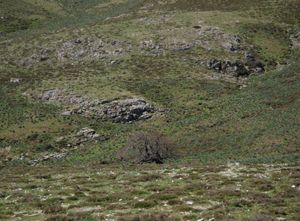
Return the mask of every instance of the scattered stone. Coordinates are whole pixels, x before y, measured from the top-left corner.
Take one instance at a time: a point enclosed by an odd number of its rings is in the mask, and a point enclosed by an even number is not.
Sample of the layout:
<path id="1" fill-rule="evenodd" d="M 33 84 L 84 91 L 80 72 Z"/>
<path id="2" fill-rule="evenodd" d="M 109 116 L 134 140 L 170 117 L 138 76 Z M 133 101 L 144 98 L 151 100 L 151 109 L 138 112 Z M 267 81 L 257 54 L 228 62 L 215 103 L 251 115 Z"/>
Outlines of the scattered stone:
<path id="1" fill-rule="evenodd" d="M 140 42 L 140 48 L 141 50 L 152 51 L 152 52 L 155 51 L 155 53 L 159 53 L 159 54 L 163 52 L 164 51 L 163 46 L 161 43 L 156 43 L 152 40 L 145 40 Z"/>
<path id="2" fill-rule="evenodd" d="M 65 63 L 66 62 L 74 61 L 78 62 L 91 61 L 121 57 L 131 46 L 126 43 L 121 41 L 115 40 L 105 40 L 94 37 L 84 37 L 86 38 L 74 39 L 63 43 L 61 47 L 57 50 L 56 54 L 58 61 Z"/>
<path id="3" fill-rule="evenodd" d="M 70 111 L 64 111 L 64 112 L 60 114 L 63 116 L 71 116 L 72 114 L 72 112 Z"/>
<path id="4" fill-rule="evenodd" d="M 47 48 L 42 48 L 44 49 L 41 49 L 37 52 L 28 57 L 22 59 L 17 62 L 17 64 L 21 66 L 30 67 L 40 62 L 42 62 L 48 60 L 50 58 L 50 54 L 51 50 Z"/>
<path id="5" fill-rule="evenodd" d="M 64 92 L 64 90 L 63 89 L 55 88 L 53 89 L 51 89 L 44 92 L 38 96 L 38 99 L 44 102 L 49 101 L 60 101 L 60 99 L 62 96 Z"/>
<path id="6" fill-rule="evenodd" d="M 236 52 L 240 50 L 241 39 L 240 37 L 235 35 L 231 36 L 232 35 L 227 35 L 226 38 L 227 42 L 226 40 L 222 45 L 225 50 L 232 52 Z"/>
<path id="7" fill-rule="evenodd" d="M 62 147 L 68 147 L 69 150 L 72 147 L 77 147 L 82 144 L 85 143 L 95 141 L 95 142 L 108 140 L 107 139 L 107 137 L 97 134 L 95 130 L 90 128 L 81 128 L 74 136 L 74 134 L 67 136 L 63 136 L 56 139 L 55 143 Z"/>
<path id="8" fill-rule="evenodd" d="M 11 78 L 10 81 L 10 83 L 14 83 L 17 84 L 21 82 L 21 79 L 19 78 Z"/>
<path id="9" fill-rule="evenodd" d="M 50 50 L 46 48 L 44 49 L 42 49 L 40 53 L 39 59 L 41 60 L 39 61 L 45 61 L 49 59 L 49 56 Z"/>
<path id="10" fill-rule="evenodd" d="M 230 33 L 227 33 L 222 30 L 218 27 L 215 27 L 203 25 L 197 25 L 193 28 L 198 31 L 197 32 L 200 37 L 203 41 L 201 41 L 200 46 L 201 46 L 207 49 L 211 49 L 210 43 L 208 42 L 213 42 L 215 43 L 214 48 L 217 49 L 224 49 L 229 52 L 238 52 L 244 49 L 246 47 L 245 46 L 242 42 L 242 38 L 238 36 Z M 204 39 L 209 39 L 208 41 Z"/>
<path id="11" fill-rule="evenodd" d="M 195 46 L 191 43 L 185 42 L 178 42 L 174 43 L 171 43 L 170 45 L 170 49 L 175 50 L 182 51 L 182 50 L 186 51 L 184 50 L 189 50 L 193 48 Z"/>
<path id="12" fill-rule="evenodd" d="M 291 47 L 294 49 L 300 49 L 300 32 L 298 32 L 298 33 L 292 36 L 291 36 L 290 40 L 291 38 Z"/>
<path id="13" fill-rule="evenodd" d="M 186 204 L 189 205 L 193 205 L 195 203 L 192 201 L 186 201 Z"/>
<path id="14" fill-rule="evenodd" d="M 54 160 L 60 160 L 66 157 L 69 154 L 66 152 L 62 152 L 64 153 L 47 153 L 40 157 L 33 160 L 28 160 L 28 164 L 33 166 L 45 161 Z M 24 160 L 23 158 L 22 160 Z"/>
<path id="15" fill-rule="evenodd" d="M 95 130 L 90 128 L 82 128 L 81 130 L 77 132 L 76 137 L 80 139 L 82 140 L 80 141 L 90 141 L 92 140 L 97 141 L 101 140 L 100 141 L 107 139 L 103 137 L 98 134 L 97 134 Z"/>

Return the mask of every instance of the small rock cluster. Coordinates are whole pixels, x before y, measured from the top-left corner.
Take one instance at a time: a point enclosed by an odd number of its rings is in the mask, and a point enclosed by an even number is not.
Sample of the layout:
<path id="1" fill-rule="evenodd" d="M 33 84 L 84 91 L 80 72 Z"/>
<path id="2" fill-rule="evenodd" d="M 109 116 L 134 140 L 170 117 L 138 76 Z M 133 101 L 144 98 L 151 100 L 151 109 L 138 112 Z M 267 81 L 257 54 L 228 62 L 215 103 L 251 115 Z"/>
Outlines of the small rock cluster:
<path id="1" fill-rule="evenodd" d="M 32 160 L 28 160 L 28 164 L 33 166 L 40 163 L 51 160 L 60 160 L 65 158 L 68 154 L 68 152 L 64 152 L 60 153 L 49 153 Z"/>
<path id="2" fill-rule="evenodd" d="M 69 116 L 75 114 L 83 115 L 87 117 L 93 117 L 98 119 L 111 120 L 115 122 L 129 122 L 148 119 L 151 118 L 155 110 L 153 106 L 141 98 L 131 98 L 121 99 L 107 100 L 91 99 L 88 97 L 80 96 L 73 94 L 69 94 L 63 89 L 56 88 L 54 89 L 48 90 L 38 96 L 38 99 L 44 102 L 56 101 L 66 106 L 66 110 L 61 114 L 65 116 Z"/>
<path id="3" fill-rule="evenodd" d="M 101 141 L 107 140 L 107 138 L 96 133 L 95 129 L 87 128 L 88 127 L 80 129 L 75 135 L 64 136 L 57 138 L 55 142 L 59 145 L 61 146 L 65 146 L 69 148 L 71 147 L 75 147 L 79 146 L 84 143 L 94 141 L 96 142 Z"/>
<path id="4" fill-rule="evenodd" d="M 251 53 L 246 53 L 245 57 L 245 61 L 238 61 L 240 60 L 232 61 L 227 61 L 215 59 L 212 59 L 208 61 L 207 66 L 208 68 L 216 71 L 219 72 L 231 74 L 237 77 L 244 76 L 249 76 L 250 74 L 257 73 L 262 73 L 265 71 L 264 66 L 264 64 L 259 61 L 257 61 Z"/>
<path id="5" fill-rule="evenodd" d="M 92 61 L 104 59 L 115 58 L 121 57 L 125 51 L 130 50 L 130 45 L 124 42 L 116 40 L 104 40 L 94 37 L 89 37 L 85 38 L 74 39 L 63 43 L 61 47 L 56 51 L 58 62 L 74 61 Z"/>
<path id="6" fill-rule="evenodd" d="M 189 50 L 195 47 L 201 47 L 209 51 L 212 50 L 224 50 L 228 52 L 235 53 L 242 51 L 244 51 L 247 46 L 242 41 L 241 37 L 230 33 L 225 32 L 218 27 L 214 27 L 202 25 L 195 25 L 191 29 L 187 29 L 177 28 L 169 30 L 169 36 L 165 36 L 160 38 L 156 40 L 150 39 L 146 39 L 140 42 L 140 48 L 141 53 L 155 55 L 159 55 L 163 54 L 167 51 L 184 51 Z"/>
<path id="7" fill-rule="evenodd" d="M 292 36 L 291 37 L 291 47 L 294 49 L 300 49 L 300 32 L 298 32 L 298 33 Z"/>
<path id="8" fill-rule="evenodd" d="M 167 51 L 184 51 L 192 49 L 195 45 L 194 43 L 187 42 L 183 40 L 175 40 L 175 38 L 172 42 L 164 41 L 156 42 L 153 40 L 145 40 L 140 42 L 140 47 L 141 53 L 151 55 L 161 55 L 165 53 Z"/>
<path id="9" fill-rule="evenodd" d="M 216 44 L 214 47 L 223 49 L 229 52 L 236 52 L 241 51 L 244 47 L 242 40 L 239 36 L 229 33 L 227 33 L 222 30 L 218 27 L 214 27 L 203 25 L 197 25 L 193 28 L 197 30 L 197 34 L 201 37 L 200 38 L 210 39 L 209 41 L 214 40 Z M 207 44 L 206 45 L 207 41 L 202 41 L 201 46 L 205 47 L 203 48 L 211 49 L 211 44 Z"/>
<path id="10" fill-rule="evenodd" d="M 44 49 L 41 49 L 37 52 L 29 57 L 26 57 L 17 62 L 20 66 L 30 67 L 38 63 L 48 60 L 50 57 L 51 50 L 47 48 L 42 48 Z"/>
<path id="11" fill-rule="evenodd" d="M 16 84 L 20 83 L 22 79 L 20 78 L 10 78 L 10 83 Z"/>

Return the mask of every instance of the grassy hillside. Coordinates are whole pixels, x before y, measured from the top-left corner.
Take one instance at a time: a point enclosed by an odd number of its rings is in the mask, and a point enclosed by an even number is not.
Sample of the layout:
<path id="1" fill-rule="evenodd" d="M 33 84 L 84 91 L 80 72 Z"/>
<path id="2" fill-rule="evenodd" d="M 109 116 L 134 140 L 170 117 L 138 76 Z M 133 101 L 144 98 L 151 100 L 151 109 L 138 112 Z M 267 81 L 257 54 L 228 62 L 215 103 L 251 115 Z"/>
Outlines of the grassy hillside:
<path id="1" fill-rule="evenodd" d="M 18 217 L 25 220 L 197 220 L 201 218 L 222 220 L 298 220 L 300 123 L 300 38 L 297 34 L 300 29 L 300 0 L 226 1 L 134 0 L 0 0 L 0 168 L 5 177 L 4 182 L 0 184 L 0 220 L 13 220 Z M 125 145 L 130 134 L 138 131 L 153 131 L 161 133 L 177 144 L 177 157 L 168 161 L 163 165 L 133 165 L 120 163 L 115 154 Z M 100 101 L 102 106 L 114 104 L 129 98 L 138 98 L 152 105 L 155 109 L 152 118 L 120 123 L 111 118 L 101 118 L 91 115 Z M 77 134 L 83 128 L 91 128 L 103 139 L 80 142 Z M 231 69 L 238 64 L 247 69 L 247 74 L 243 75 Z M 22 189 L 18 192 L 13 192 L 11 184 L 12 180 Z M 256 66 L 249 69 L 246 54 Z M 50 189 L 48 194 L 42 194 L 35 190 Z M 210 65 L 212 61 L 222 64 L 217 68 Z M 261 63 L 264 71 L 256 71 Z M 64 193 L 58 189 L 63 186 L 67 189 Z M 80 105 L 80 112 L 72 113 Z M 124 188 L 129 191 L 128 195 L 123 193 Z M 173 168 L 177 174 L 171 176 Z M 82 174 L 85 170 L 89 171 L 88 175 Z M 121 188 L 121 192 L 112 189 Z"/>

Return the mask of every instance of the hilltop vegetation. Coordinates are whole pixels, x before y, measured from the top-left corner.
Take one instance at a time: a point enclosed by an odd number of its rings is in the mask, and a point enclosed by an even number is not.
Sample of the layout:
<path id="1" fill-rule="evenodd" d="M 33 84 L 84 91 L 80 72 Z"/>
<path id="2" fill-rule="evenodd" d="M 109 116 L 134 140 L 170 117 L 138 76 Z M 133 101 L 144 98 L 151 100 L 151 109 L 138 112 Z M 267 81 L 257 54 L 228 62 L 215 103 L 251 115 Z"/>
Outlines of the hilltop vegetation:
<path id="1" fill-rule="evenodd" d="M 108 214 L 118 221 L 124 213 L 125 220 L 196 220 L 201 218 L 221 220 L 271 220 L 279 217 L 289 220 L 298 220 L 297 200 L 299 196 L 300 100 L 300 0 L 217 0 L 177 0 L 171 1 L 159 0 L 0 0 L 0 167 L 8 177 L 0 188 L 4 194 L 0 195 L 0 219 L 24 218 L 31 215 L 37 220 L 79 220 L 72 212 L 90 207 L 81 218 L 85 220 L 101 219 Z M 100 181 L 92 171 L 89 178 L 93 180 L 92 188 L 84 183 L 83 188 L 89 189 L 72 195 L 74 188 L 67 197 L 53 189 L 53 196 L 45 196 L 46 202 L 52 205 L 60 202 L 63 207 L 46 207 L 42 201 L 37 205 L 33 201 L 41 196 L 30 190 L 28 194 L 20 192 L 21 196 L 12 193 L 9 184 L 15 175 L 17 184 L 31 180 L 40 184 L 33 175 L 38 171 L 42 174 L 51 170 L 59 172 L 59 167 L 64 168 L 57 180 L 64 185 L 69 174 L 81 176 L 82 170 L 107 169 Z M 176 145 L 176 157 L 164 161 L 165 165 L 133 165 L 121 163 L 116 154 L 128 144 L 127 139 L 136 132 L 160 134 Z M 150 187 L 158 183 L 163 192 L 172 182 L 161 170 L 165 168 L 180 167 L 185 165 L 189 172 L 179 169 L 180 176 L 198 176 L 183 181 L 175 188 L 185 191 L 201 209 L 188 205 L 174 193 L 166 193 L 166 198 L 160 199 Z M 265 177 L 258 177 L 258 183 L 267 188 L 264 196 L 255 197 L 263 191 L 252 186 L 249 174 L 243 171 L 234 177 L 227 179 L 214 173 L 233 169 L 228 162 L 240 162 L 243 169 L 264 170 L 268 173 L 267 165 L 272 165 L 280 171 L 291 171 L 286 179 L 280 181 L 273 170 Z M 135 179 L 146 179 L 137 183 L 122 204 L 116 202 L 119 194 L 111 190 L 99 191 L 98 186 L 115 185 L 115 180 L 131 186 Z M 196 181 L 206 169 L 211 171 L 204 174 L 209 181 L 216 182 L 210 191 L 203 193 L 190 186 L 203 186 Z M 226 196 L 213 191 L 217 187 L 229 189 L 228 201 L 220 199 Z M 241 181 L 244 188 L 251 186 L 249 193 L 232 190 Z M 164 203 L 169 209 L 159 217 L 152 217 Z M 17 214 L 13 203 L 20 205 L 25 202 L 23 215 Z M 33 166 L 23 180 L 21 166 Z M 140 166 L 139 173 L 147 175 L 128 177 Z M 281 195 L 283 201 L 273 202 L 270 198 Z M 130 216 L 129 209 L 133 207 L 137 217 Z M 101 194 L 95 199 L 90 199 L 93 192 Z M 213 196 L 215 204 L 207 199 L 210 192 Z M 146 201 L 135 201 L 130 198 L 140 197 Z M 286 193 L 293 186 L 293 197 Z M 139 209 L 147 209 L 146 215 L 140 214 Z M 235 199 L 241 196 L 246 197 L 246 202 Z M 44 178 L 49 182 L 54 182 L 51 177 Z M 262 205 L 267 202 L 271 205 L 267 208 Z M 230 217 L 221 217 L 233 211 Z M 107 170 L 120 175 L 112 176 Z M 204 202 L 199 202 L 199 197 L 204 197 Z M 266 183 L 274 183 L 271 189 Z M 17 200 L 9 199 L 12 195 Z"/>

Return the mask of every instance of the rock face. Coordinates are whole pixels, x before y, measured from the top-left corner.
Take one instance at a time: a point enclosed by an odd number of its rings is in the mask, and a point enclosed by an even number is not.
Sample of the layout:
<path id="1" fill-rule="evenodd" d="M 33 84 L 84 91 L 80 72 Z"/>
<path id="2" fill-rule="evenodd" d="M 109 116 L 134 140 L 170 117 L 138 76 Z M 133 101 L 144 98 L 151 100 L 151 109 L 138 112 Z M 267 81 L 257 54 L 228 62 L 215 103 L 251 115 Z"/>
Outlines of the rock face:
<path id="1" fill-rule="evenodd" d="M 69 116 L 75 114 L 83 115 L 87 117 L 90 117 L 107 120 L 111 120 L 115 122 L 129 122 L 147 119 L 151 117 L 155 110 L 153 106 L 141 98 L 128 98 L 124 99 L 104 100 L 94 100 L 88 97 L 80 96 L 73 94 L 68 94 L 64 89 L 57 88 L 48 90 L 38 96 L 38 99 L 43 102 L 47 102 L 56 101 L 67 107 L 66 110 L 61 114 L 65 116 Z"/>
<path id="2" fill-rule="evenodd" d="M 237 61 L 227 61 L 215 59 L 212 59 L 208 61 L 207 66 L 209 69 L 215 70 L 215 71 L 224 73 L 231 74 L 237 77 L 243 76 L 247 76 L 254 73 L 262 73 L 265 71 L 264 66 L 260 61 L 257 61 L 251 53 L 246 53 L 245 56 L 245 60 L 243 61 L 235 60 Z"/>

